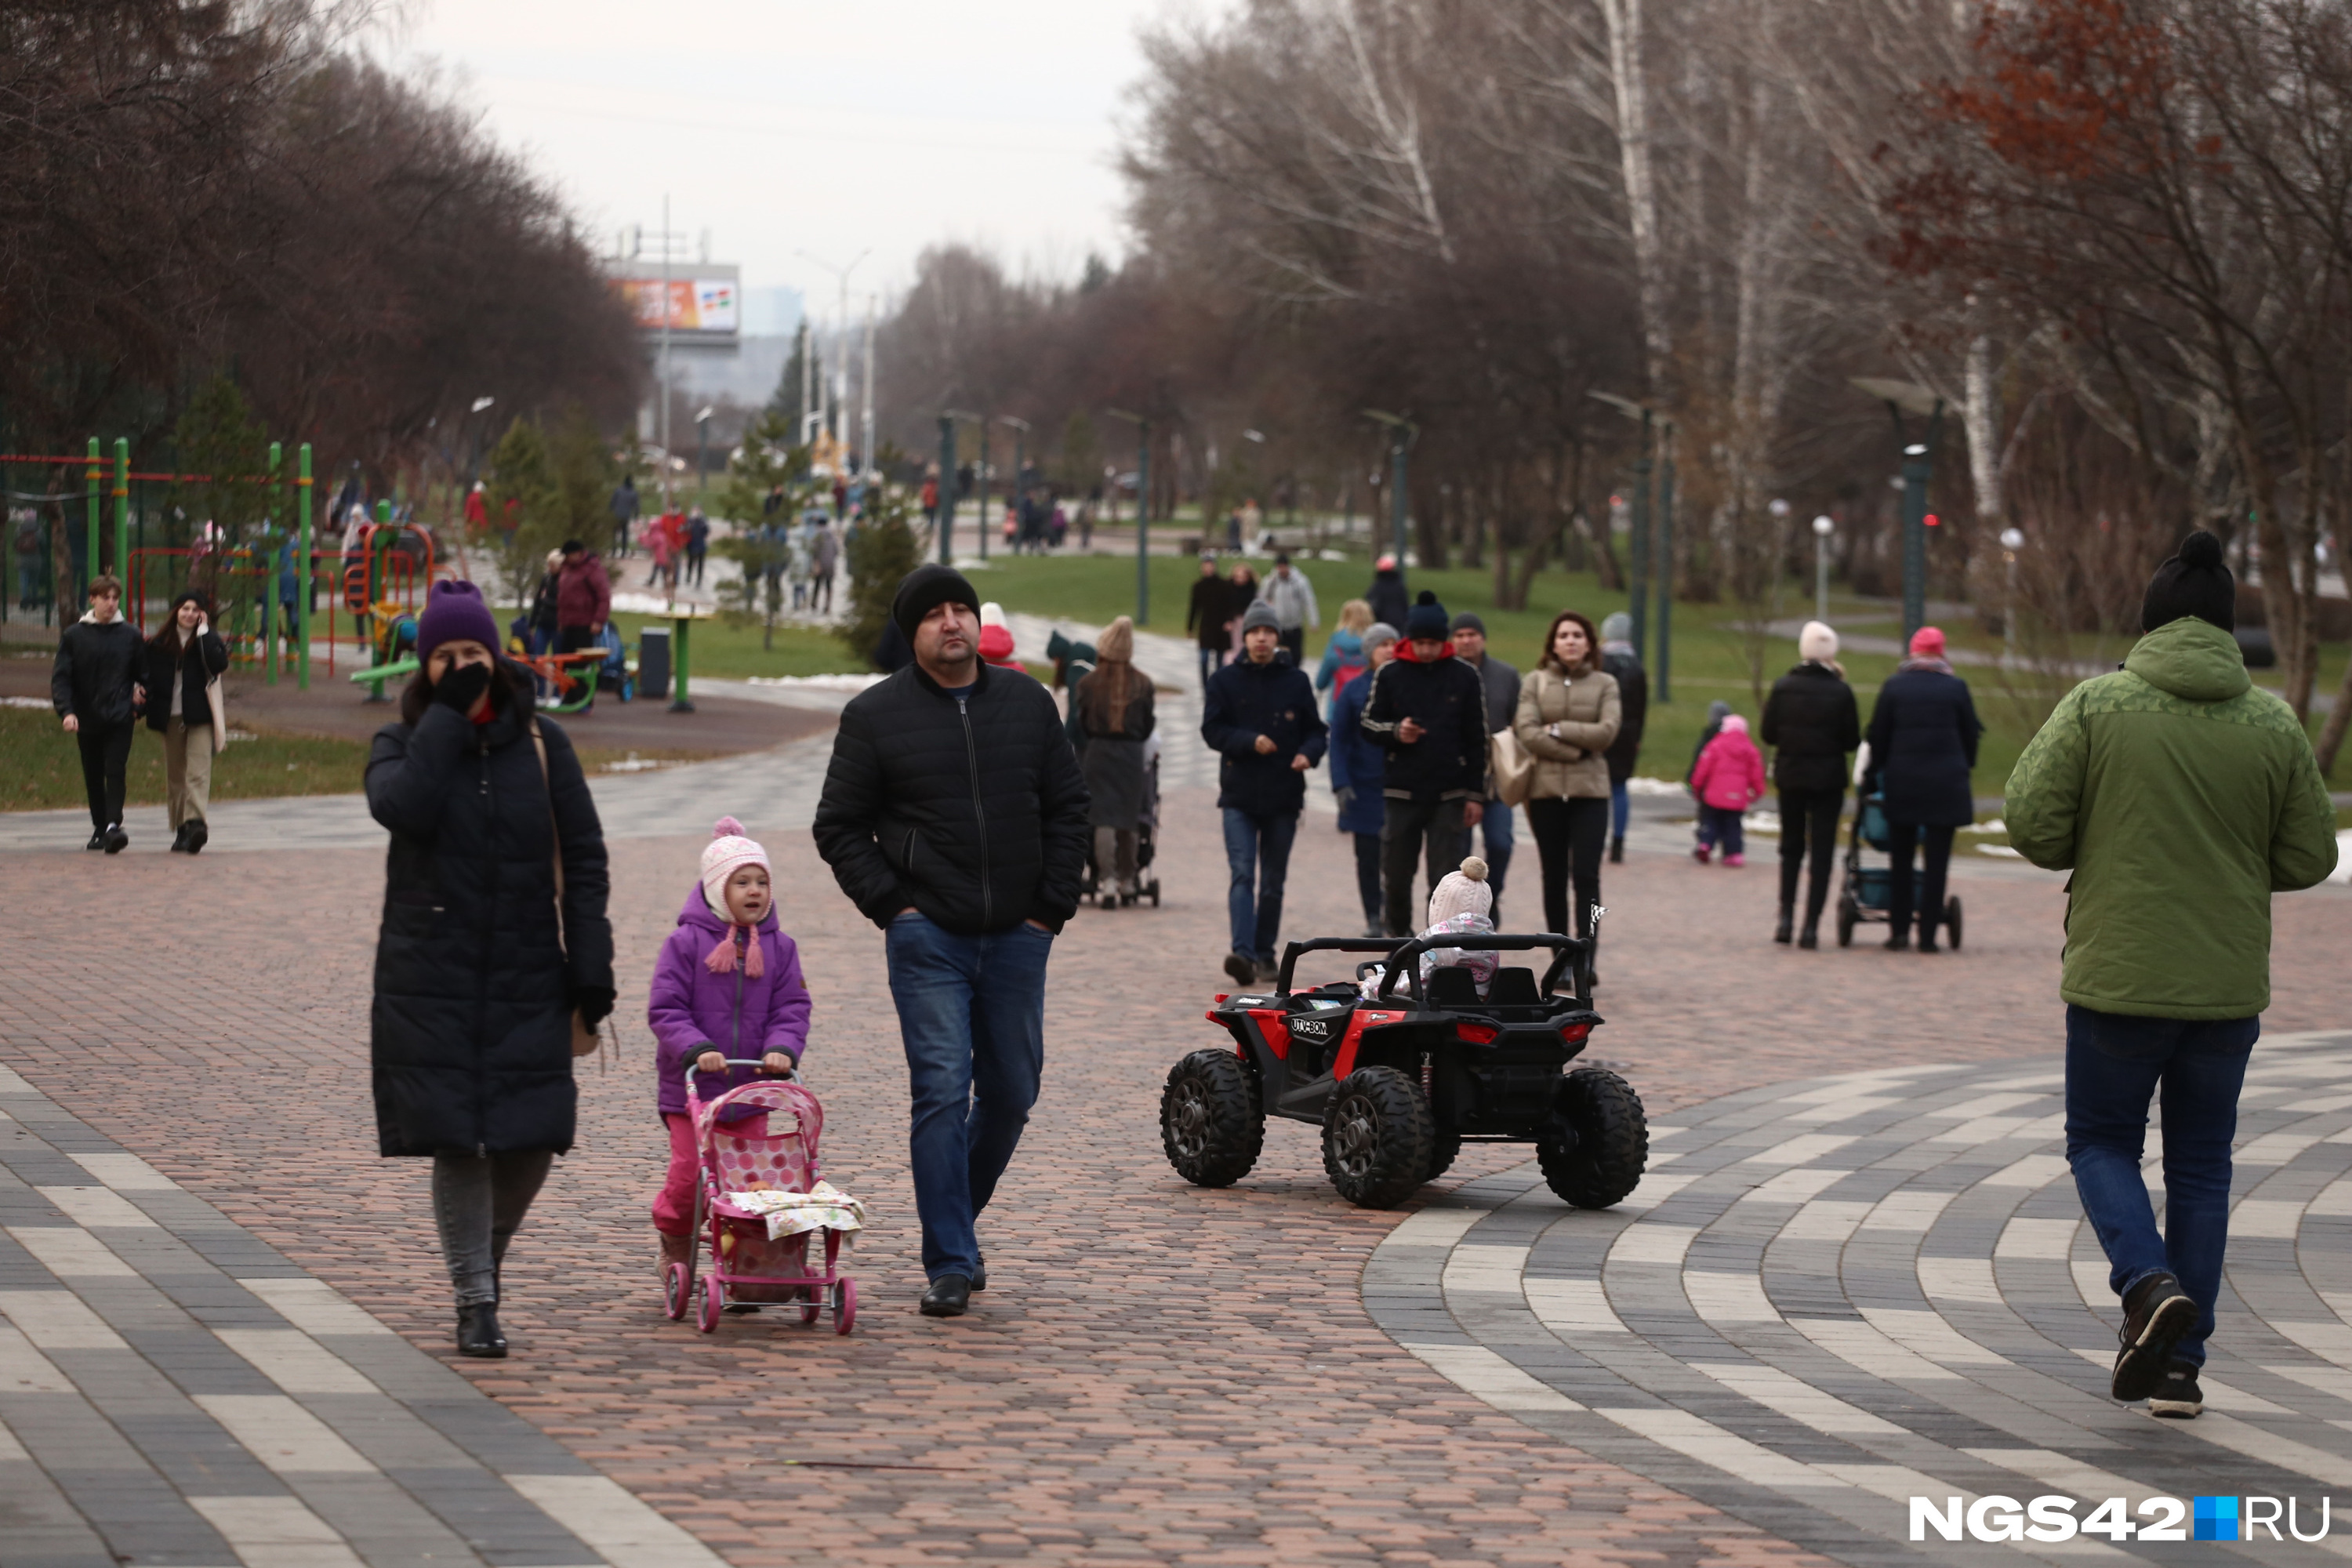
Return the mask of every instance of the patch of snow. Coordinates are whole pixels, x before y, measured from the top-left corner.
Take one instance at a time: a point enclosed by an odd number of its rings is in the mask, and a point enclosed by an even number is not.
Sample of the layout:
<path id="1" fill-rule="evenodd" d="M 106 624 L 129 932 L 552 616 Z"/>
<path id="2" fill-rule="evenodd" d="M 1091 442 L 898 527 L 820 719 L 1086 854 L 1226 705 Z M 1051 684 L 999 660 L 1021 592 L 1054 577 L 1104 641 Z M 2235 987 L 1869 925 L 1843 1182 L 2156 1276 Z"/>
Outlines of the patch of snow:
<path id="1" fill-rule="evenodd" d="M 2336 868 L 2328 879 L 2329 882 L 2341 885 L 2352 885 L 2352 831 L 2340 831 L 2337 837 L 2338 858 Z"/>
<path id="2" fill-rule="evenodd" d="M 2023 859 L 2021 852 L 2009 846 L 1986 843 L 1981 843 L 1975 846 L 1976 851 L 1980 854 L 1999 858 Z"/>
<path id="3" fill-rule="evenodd" d="M 2007 829 L 2003 820 L 1998 817 L 1962 827 L 1958 831 L 1967 833 L 1984 834 L 2005 834 Z"/>
<path id="4" fill-rule="evenodd" d="M 745 685 L 856 692 L 864 690 L 887 679 L 887 675 L 878 672 L 838 673 L 810 676 L 759 677 L 745 678 Z"/>
<path id="5" fill-rule="evenodd" d="M 1633 774 L 1625 781 L 1629 795 L 1654 796 L 1684 797 L 1689 793 L 1682 782 Z"/>
<path id="6" fill-rule="evenodd" d="M 1351 559 L 1345 552 L 1334 549 L 1326 548 L 1317 552 L 1316 560 L 1332 563 L 1344 563 Z"/>
<path id="7" fill-rule="evenodd" d="M 0 707 L 34 710 L 53 710 L 53 704 L 49 699 L 11 696 L 0 699 Z"/>
<path id="8" fill-rule="evenodd" d="M 660 760 L 642 759 L 635 751 L 631 751 L 624 760 L 607 762 L 601 766 L 600 773 L 633 773 L 659 769 L 671 764 Z"/>

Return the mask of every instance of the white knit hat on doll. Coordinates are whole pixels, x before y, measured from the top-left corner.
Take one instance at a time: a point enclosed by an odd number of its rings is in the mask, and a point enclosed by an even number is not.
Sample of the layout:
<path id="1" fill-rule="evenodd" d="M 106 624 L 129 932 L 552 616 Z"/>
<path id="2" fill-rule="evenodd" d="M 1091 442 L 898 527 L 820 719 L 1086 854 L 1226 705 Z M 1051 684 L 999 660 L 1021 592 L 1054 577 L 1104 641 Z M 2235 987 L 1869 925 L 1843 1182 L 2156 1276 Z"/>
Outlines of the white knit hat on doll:
<path id="1" fill-rule="evenodd" d="M 1482 858 L 1473 856 L 1464 859 L 1458 870 L 1445 875 L 1432 891 L 1428 907 L 1429 923 L 1433 928 L 1462 914 L 1490 915 L 1494 894 L 1486 880 L 1489 868 Z"/>

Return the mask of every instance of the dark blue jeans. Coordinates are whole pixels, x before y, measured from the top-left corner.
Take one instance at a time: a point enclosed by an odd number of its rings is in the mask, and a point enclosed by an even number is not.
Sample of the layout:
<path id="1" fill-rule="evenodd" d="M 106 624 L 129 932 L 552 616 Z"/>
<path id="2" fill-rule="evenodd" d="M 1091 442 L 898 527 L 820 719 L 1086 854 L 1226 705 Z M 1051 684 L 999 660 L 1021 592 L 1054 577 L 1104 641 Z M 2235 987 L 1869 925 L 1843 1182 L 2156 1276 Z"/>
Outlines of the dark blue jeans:
<path id="1" fill-rule="evenodd" d="M 1228 806 L 1222 811 L 1230 876 L 1228 901 L 1232 950 L 1271 963 L 1280 926 L 1287 865 L 1298 822 L 1296 815 L 1263 816 Z"/>
<path id="2" fill-rule="evenodd" d="M 1619 840 L 1625 837 L 1630 815 L 1630 799 L 1627 781 L 1616 778 L 1612 784 L 1612 837 Z"/>
<path id="3" fill-rule="evenodd" d="M 894 918 L 887 936 L 887 968 L 910 1074 L 912 1113 L 910 1134 L 911 1172 L 923 1233 L 923 1260 L 928 1279 L 952 1273 L 971 1276 L 980 1257 L 973 1224 L 1009 1163 L 1039 1091 L 1043 1054 L 1043 994 L 1053 935 L 1024 921 L 1005 931 L 971 937 L 948 931 L 911 910 Z"/>
<path id="4" fill-rule="evenodd" d="M 2198 1325 L 2172 1352 L 2174 1358 L 2201 1367 L 2212 1327 L 2226 1243 L 2237 1103 L 2252 1047 L 2259 1035 L 2259 1017 L 2210 1021 L 2121 1016 L 2069 1005 L 2066 1011 L 2066 1151 L 2081 1201 L 2111 1265 L 2110 1283 L 2119 1298 L 2158 1270 L 2171 1272 L 2200 1310 Z M 2161 1087 L 2166 1223 L 2159 1234 L 2140 1167 L 2150 1100 Z"/>
<path id="5" fill-rule="evenodd" d="M 1508 930 L 1501 924 L 1500 907 L 1507 872 L 1515 846 L 1514 814 L 1511 808 L 1490 796 L 1486 804 L 1478 830 L 1483 842 L 1484 856 L 1488 867 L 1487 880 L 1491 893 L 1493 912 L 1497 930 Z"/>

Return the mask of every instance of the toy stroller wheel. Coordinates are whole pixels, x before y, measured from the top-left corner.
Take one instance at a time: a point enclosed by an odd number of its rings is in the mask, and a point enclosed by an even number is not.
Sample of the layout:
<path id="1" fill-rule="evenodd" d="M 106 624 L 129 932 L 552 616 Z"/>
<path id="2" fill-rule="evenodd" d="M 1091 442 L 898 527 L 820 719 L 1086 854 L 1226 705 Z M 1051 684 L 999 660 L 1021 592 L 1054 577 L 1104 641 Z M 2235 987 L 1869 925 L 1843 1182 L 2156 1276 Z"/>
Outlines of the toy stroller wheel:
<path id="1" fill-rule="evenodd" d="M 687 1264 L 671 1262 L 665 1270 L 664 1289 L 666 1316 L 672 1321 L 681 1321 L 686 1315 L 691 1300 L 692 1283 Z"/>
<path id="2" fill-rule="evenodd" d="M 1435 1134 L 1430 1106 L 1414 1082 L 1393 1068 L 1371 1067 L 1352 1073 L 1338 1086 L 1324 1117 L 1323 1151 L 1327 1173 L 1342 1197 L 1360 1207 L 1389 1208 L 1401 1202 L 1421 1185 L 1429 1168 Z"/>
<path id="3" fill-rule="evenodd" d="M 1265 1120 L 1256 1069 L 1232 1051 L 1206 1048 L 1189 1054 L 1171 1070 L 1163 1090 L 1160 1119 L 1165 1152 L 1174 1169 L 1187 1183 L 1204 1187 L 1226 1187 L 1249 1173 L 1262 1151 Z"/>
<path id="4" fill-rule="evenodd" d="M 1963 929 L 1961 900 L 1955 895 L 1948 900 L 1945 911 L 1948 946 L 1954 952 L 1961 948 Z"/>
<path id="5" fill-rule="evenodd" d="M 851 1331 L 856 1317 L 856 1293 L 854 1281 L 846 1278 L 836 1279 L 832 1288 L 832 1307 L 835 1334 L 846 1334 Z"/>
<path id="6" fill-rule="evenodd" d="M 1548 1184 L 1559 1196 L 1576 1207 L 1606 1209 L 1633 1191 L 1646 1166 L 1647 1140 L 1645 1113 L 1636 1093 L 1620 1076 L 1601 1068 L 1580 1068 L 1568 1075 L 1559 1090 L 1554 1117 L 1537 1142 L 1538 1158 Z"/>
<path id="7" fill-rule="evenodd" d="M 1148 886 L 1148 895 L 1154 909 L 1160 907 L 1160 884 L 1156 879 Z"/>
<path id="8" fill-rule="evenodd" d="M 704 1281 L 703 1300 L 697 1324 L 698 1331 L 706 1334 L 714 1332 L 719 1322 L 724 1305 L 724 1289 L 718 1279 L 709 1279 Z"/>
<path id="9" fill-rule="evenodd" d="M 1838 945 L 1842 948 L 1851 947 L 1858 913 L 1854 900 L 1850 895 L 1840 898 L 1836 919 L 1836 934 Z"/>
<path id="10" fill-rule="evenodd" d="M 824 1299 L 819 1292 L 824 1288 L 814 1286 L 804 1286 L 801 1288 L 799 1312 L 802 1322 L 806 1325 L 813 1325 L 818 1321 L 824 1303 Z"/>
<path id="11" fill-rule="evenodd" d="M 1099 903 L 1103 910 L 1108 910 L 1118 909 L 1119 900 L 1117 894 L 1112 891 L 1105 891 L 1100 895 Z"/>

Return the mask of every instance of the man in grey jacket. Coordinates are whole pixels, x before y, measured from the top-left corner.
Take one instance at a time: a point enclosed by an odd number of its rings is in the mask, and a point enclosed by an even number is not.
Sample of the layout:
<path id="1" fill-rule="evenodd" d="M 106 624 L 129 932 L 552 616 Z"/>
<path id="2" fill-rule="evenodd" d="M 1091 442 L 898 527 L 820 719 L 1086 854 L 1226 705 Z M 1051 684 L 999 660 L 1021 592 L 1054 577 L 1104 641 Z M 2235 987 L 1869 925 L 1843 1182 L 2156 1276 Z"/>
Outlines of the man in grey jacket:
<path id="1" fill-rule="evenodd" d="M 1260 597 L 1275 611 L 1280 646 L 1290 650 L 1294 666 L 1304 668 L 1304 637 L 1307 630 L 1319 628 L 1319 614 L 1312 584 L 1307 577 L 1293 567 L 1286 552 L 1276 552 L 1275 566 L 1260 592 Z"/>
<path id="2" fill-rule="evenodd" d="M 1520 694 L 1521 672 L 1486 652 L 1486 628 L 1480 616 L 1465 610 L 1452 616 L 1449 628 L 1455 656 L 1478 672 L 1485 695 L 1487 734 L 1511 727 Z M 1487 805 L 1479 825 L 1494 902 L 1492 917 L 1501 930 L 1500 902 L 1515 843 L 1512 808 L 1496 796 L 1490 766 L 1487 785 Z"/>

